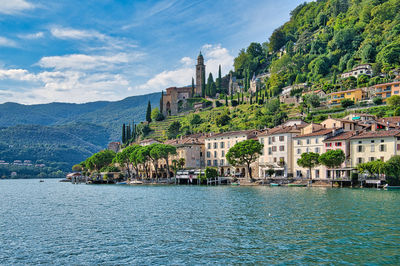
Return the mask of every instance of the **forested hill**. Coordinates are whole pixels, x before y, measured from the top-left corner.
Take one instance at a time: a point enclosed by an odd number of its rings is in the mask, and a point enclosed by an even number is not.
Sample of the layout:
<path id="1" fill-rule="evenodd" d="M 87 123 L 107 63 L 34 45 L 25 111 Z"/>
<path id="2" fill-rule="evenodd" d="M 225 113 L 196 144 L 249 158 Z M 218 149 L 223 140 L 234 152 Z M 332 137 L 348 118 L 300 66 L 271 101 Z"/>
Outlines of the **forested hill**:
<path id="1" fill-rule="evenodd" d="M 359 64 L 368 63 L 372 64 L 375 73 L 384 73 L 400 66 L 400 0 L 320 0 L 302 4 L 293 10 L 289 21 L 274 31 L 269 40 L 262 44 L 253 43 L 246 49 L 241 50 L 234 62 L 236 75 L 240 78 L 245 77 L 250 78 L 253 73 L 260 73 L 270 71 L 271 75 L 266 84 L 276 96 L 282 87 L 298 83 L 310 82 L 328 92 L 335 89 L 337 75 L 348 70 Z M 371 83 L 378 82 L 372 79 Z"/>
<path id="2" fill-rule="evenodd" d="M 58 170 L 69 171 L 72 165 L 83 160 L 92 154 L 107 147 L 108 142 L 121 140 L 121 127 L 123 123 L 140 122 L 144 120 L 148 101 L 154 106 L 159 106 L 160 92 L 152 94 L 129 97 L 120 101 L 112 102 L 103 101 L 82 104 L 56 103 L 33 105 L 24 105 L 13 103 L 0 104 L 0 160 L 11 163 L 15 160 L 29 160 L 35 163 L 46 164 L 44 168 L 28 168 L 9 167 L 0 165 L 0 176 L 9 176 L 11 171 L 15 171 L 25 177 L 32 177 L 61 176 L 53 174 Z"/>

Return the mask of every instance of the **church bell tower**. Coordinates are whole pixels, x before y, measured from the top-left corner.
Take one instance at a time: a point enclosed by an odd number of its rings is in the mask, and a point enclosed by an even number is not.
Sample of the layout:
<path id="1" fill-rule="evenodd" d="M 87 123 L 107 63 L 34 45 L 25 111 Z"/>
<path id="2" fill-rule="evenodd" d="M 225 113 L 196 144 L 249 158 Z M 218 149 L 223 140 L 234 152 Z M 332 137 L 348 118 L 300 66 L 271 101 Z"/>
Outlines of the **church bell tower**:
<path id="1" fill-rule="evenodd" d="M 203 96 L 202 93 L 203 88 L 205 88 L 205 70 L 204 59 L 201 53 L 201 51 L 197 59 L 196 72 L 196 83 L 195 94 Z"/>

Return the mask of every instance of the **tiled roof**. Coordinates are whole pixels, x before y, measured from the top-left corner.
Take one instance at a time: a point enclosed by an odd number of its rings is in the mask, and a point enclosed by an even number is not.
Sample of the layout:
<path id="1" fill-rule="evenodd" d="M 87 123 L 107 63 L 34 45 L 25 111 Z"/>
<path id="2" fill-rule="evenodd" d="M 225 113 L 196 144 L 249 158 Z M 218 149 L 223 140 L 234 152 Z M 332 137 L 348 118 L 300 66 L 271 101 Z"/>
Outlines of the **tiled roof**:
<path id="1" fill-rule="evenodd" d="M 330 93 L 329 95 L 331 95 L 343 93 L 351 92 L 355 91 L 362 90 L 361 88 L 356 88 L 358 89 L 354 89 L 343 91 L 339 91 Z"/>
<path id="2" fill-rule="evenodd" d="M 379 119 L 378 120 L 379 122 L 384 123 L 388 122 L 391 123 L 400 123 L 400 116 L 396 116 L 392 117 L 387 117 Z"/>
<path id="3" fill-rule="evenodd" d="M 322 129 L 308 134 L 300 135 L 299 135 L 293 138 L 311 137 L 314 136 L 321 136 L 329 134 L 334 130 L 336 129 L 331 128 L 329 129 Z"/>
<path id="4" fill-rule="evenodd" d="M 247 135 L 245 136 L 250 137 L 257 136 L 257 134 L 255 134 L 256 130 L 243 130 L 241 131 L 233 131 L 218 133 L 214 134 L 210 136 L 206 137 L 206 139 L 218 137 L 224 137 L 240 135 Z"/>
<path id="5" fill-rule="evenodd" d="M 258 135 L 261 136 L 266 136 L 278 134 L 291 133 L 300 133 L 300 129 L 308 125 L 306 124 L 302 124 L 304 125 L 290 126 L 279 126 L 268 130 Z"/>
<path id="6" fill-rule="evenodd" d="M 382 130 L 380 131 L 371 131 L 363 132 L 355 136 L 351 137 L 351 139 L 358 139 L 369 138 L 388 137 L 393 137 L 399 135 L 400 135 L 400 130 Z"/>
<path id="7" fill-rule="evenodd" d="M 348 132 L 344 132 L 339 134 L 335 136 L 330 137 L 324 140 L 324 142 L 334 141 L 339 140 L 345 140 L 349 139 L 357 134 L 357 132 L 355 131 L 346 131 Z"/>
<path id="8" fill-rule="evenodd" d="M 204 138 L 193 138 L 189 137 L 189 138 L 178 139 L 168 140 L 163 143 L 166 144 L 175 146 L 188 145 L 200 145 L 204 144 Z"/>

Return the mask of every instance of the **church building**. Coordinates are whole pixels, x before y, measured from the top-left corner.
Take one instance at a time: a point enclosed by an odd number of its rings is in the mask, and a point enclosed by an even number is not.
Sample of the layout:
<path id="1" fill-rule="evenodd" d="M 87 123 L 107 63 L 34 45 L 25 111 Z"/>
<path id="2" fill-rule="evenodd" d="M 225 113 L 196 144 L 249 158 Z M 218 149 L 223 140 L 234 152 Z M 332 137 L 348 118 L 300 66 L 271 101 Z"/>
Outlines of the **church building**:
<path id="1" fill-rule="evenodd" d="M 194 89 L 192 86 L 180 87 L 171 87 L 166 89 L 166 94 L 162 93 L 162 97 L 160 101 L 160 112 L 165 116 L 176 115 L 187 108 L 187 99 L 194 97 L 203 97 L 205 89 L 205 68 L 203 54 L 202 56 L 201 51 L 197 59 L 196 72 L 196 83 Z"/>

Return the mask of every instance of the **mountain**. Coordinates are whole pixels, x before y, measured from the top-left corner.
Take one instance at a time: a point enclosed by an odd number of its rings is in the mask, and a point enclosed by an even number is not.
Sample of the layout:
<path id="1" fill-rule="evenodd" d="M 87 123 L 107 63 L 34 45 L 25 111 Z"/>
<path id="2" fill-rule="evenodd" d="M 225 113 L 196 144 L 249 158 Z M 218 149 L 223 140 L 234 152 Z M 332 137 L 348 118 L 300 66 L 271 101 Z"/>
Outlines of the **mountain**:
<path id="1" fill-rule="evenodd" d="M 148 100 L 154 108 L 159 106 L 160 92 L 151 94 L 129 97 L 119 101 L 112 102 L 102 101 L 81 104 L 61 103 L 54 103 L 34 105 L 25 105 L 14 103 L 8 103 L 0 104 L 0 159 L 9 162 L 16 160 L 29 160 L 52 165 L 54 169 L 60 169 L 64 171 L 69 171 L 72 165 L 78 163 L 97 151 L 105 148 L 110 141 L 120 141 L 122 124 L 144 121 Z"/>

